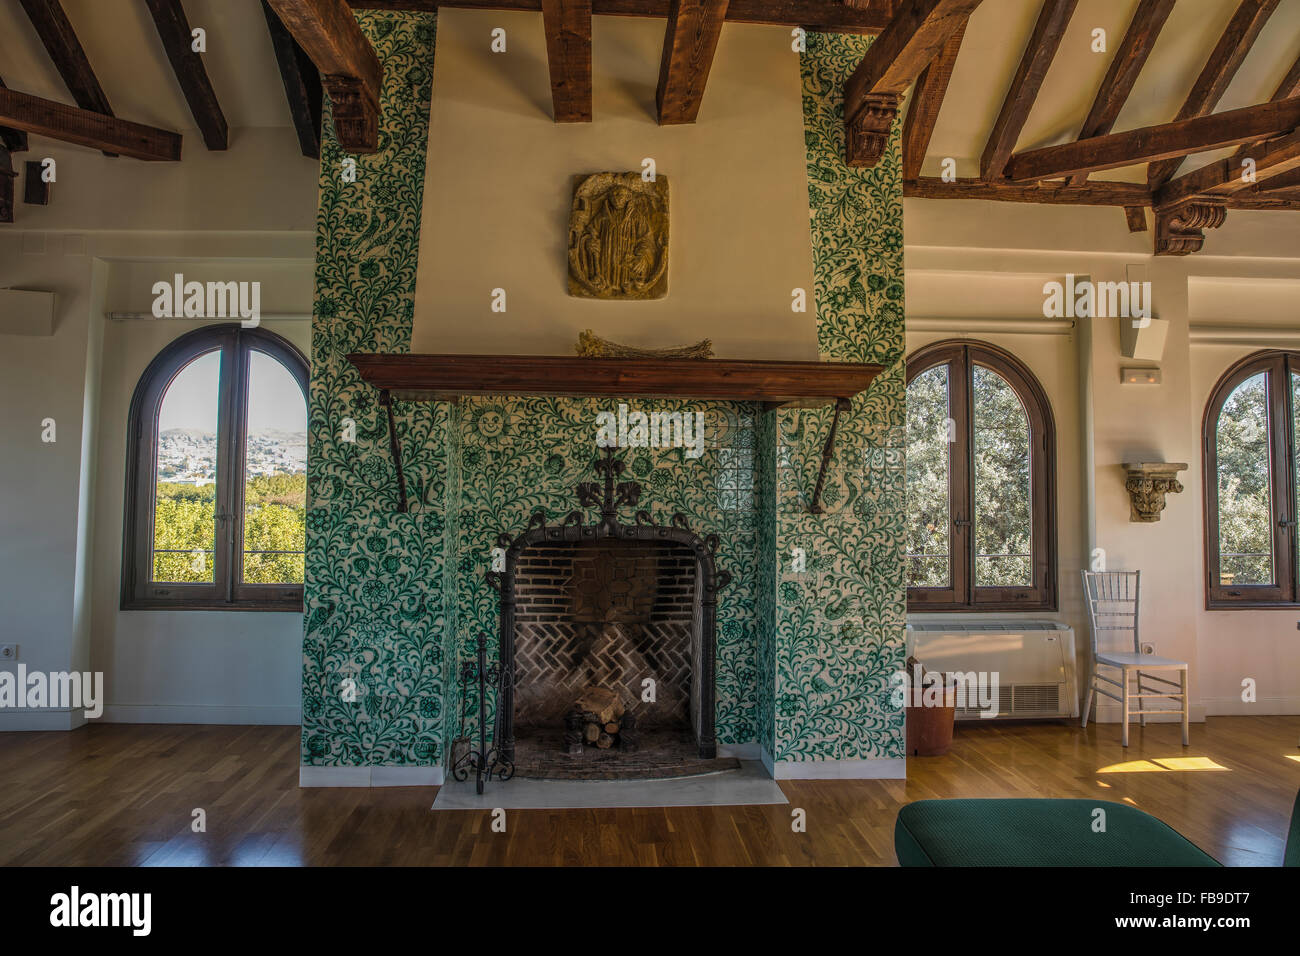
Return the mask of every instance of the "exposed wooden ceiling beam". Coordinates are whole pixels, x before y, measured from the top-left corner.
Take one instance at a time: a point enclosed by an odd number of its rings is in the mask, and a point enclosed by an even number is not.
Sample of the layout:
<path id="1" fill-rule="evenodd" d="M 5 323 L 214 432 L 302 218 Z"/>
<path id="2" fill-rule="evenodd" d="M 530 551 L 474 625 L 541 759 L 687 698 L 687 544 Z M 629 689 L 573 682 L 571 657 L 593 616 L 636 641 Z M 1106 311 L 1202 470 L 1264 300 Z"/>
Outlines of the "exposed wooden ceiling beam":
<path id="1" fill-rule="evenodd" d="M 1251 186 L 1249 192 L 1257 194 L 1274 193 L 1283 190 L 1293 191 L 1300 188 L 1300 166 L 1287 172 L 1281 172 L 1273 174 Z"/>
<path id="2" fill-rule="evenodd" d="M 28 149 L 28 140 L 26 131 L 0 126 L 0 146 L 9 152 L 22 152 Z M 7 89 L 2 79 L 0 79 L 0 89 Z"/>
<path id="3" fill-rule="evenodd" d="M 1007 168 L 1008 178 L 1016 182 L 1057 178 L 1179 157 L 1193 153 L 1247 143 L 1293 130 L 1300 126 L 1300 101 L 1298 97 L 1094 138 L 1020 153 L 1013 156 Z"/>
<path id="4" fill-rule="evenodd" d="M 1256 38 L 1277 6 L 1280 0 L 1242 0 L 1210 55 L 1175 120 L 1181 120 L 1208 114 L 1214 109 L 1250 50 Z M 1156 190 L 1171 178 L 1181 164 L 1183 158 L 1177 157 L 1151 164 L 1148 169 L 1148 185 Z"/>
<path id="5" fill-rule="evenodd" d="M 902 135 L 903 180 L 915 180 L 919 178 L 925 157 L 960 48 L 966 27 L 964 22 L 949 38 L 939 53 L 924 70 L 918 79 L 909 104 Z"/>
<path id="6" fill-rule="evenodd" d="M 261 1 L 291 115 L 303 156 L 320 159 L 321 116 L 323 93 L 319 74 L 314 64 L 285 28 L 266 0 Z"/>
<path id="7" fill-rule="evenodd" d="M 902 0 L 889 23 L 872 44 L 844 88 L 844 112 L 846 124 L 846 161 L 850 166 L 873 167 L 885 149 L 901 95 L 940 52 L 952 35 L 963 26 L 981 0 Z"/>
<path id="8" fill-rule="evenodd" d="M 656 97 L 660 125 L 695 123 L 728 7 L 728 0 L 670 0 L 670 4 Z"/>
<path id="9" fill-rule="evenodd" d="M 110 116 L 114 114 L 71 24 L 58 0 L 19 0 L 70 93 L 79 107 Z M 115 156 L 110 152 L 106 151 L 104 155 Z"/>
<path id="10" fill-rule="evenodd" d="M 941 177 L 922 177 L 913 182 L 904 181 L 903 196 L 913 198 L 986 200 L 1041 204 L 1117 206 L 1146 205 L 1150 203 L 1150 192 L 1143 184 L 1122 182 L 1094 181 L 1080 187 L 1070 186 L 1063 183 L 1040 183 L 1024 185 L 999 182 L 989 183 L 979 179 L 958 179 L 953 182 L 945 182 Z"/>
<path id="11" fill-rule="evenodd" d="M 981 177 L 988 182 L 1001 178 L 1066 29 L 1078 0 L 1045 0 L 1042 7 L 981 158 Z"/>
<path id="12" fill-rule="evenodd" d="M 15 203 L 15 191 L 14 187 L 17 174 L 13 167 L 9 151 L 0 145 L 0 223 L 12 223 Z"/>
<path id="13" fill-rule="evenodd" d="M 112 117 L 3 88 L 0 92 L 0 124 L 70 143 L 99 149 L 143 160 L 158 161 L 180 161 L 182 137 L 176 133 Z"/>
<path id="14" fill-rule="evenodd" d="M 1255 162 L 1255 176 L 1253 180 L 1243 179 L 1243 169 L 1235 157 L 1220 160 L 1171 180 L 1154 192 L 1154 202 L 1157 207 L 1170 206 L 1199 195 L 1231 195 L 1265 183 L 1271 178 L 1300 168 L 1300 130 L 1286 136 L 1250 146 L 1251 157 Z M 1279 102 L 1300 108 L 1300 97 Z"/>
<path id="15" fill-rule="evenodd" d="M 194 50 L 191 29 L 180 0 L 145 0 L 175 75 L 185 97 L 190 110 L 202 134 L 206 147 L 210 150 L 225 150 L 228 146 L 228 126 L 200 54 Z"/>
<path id="16" fill-rule="evenodd" d="M 63 9 L 59 0 L 19 0 L 78 107 L 112 116 L 112 110 L 81 45 Z"/>
<path id="17" fill-rule="evenodd" d="M 813 31 L 867 34 L 877 34 L 888 24 L 895 0 L 867 0 L 865 8 L 855 8 L 836 0 L 730 0 L 726 21 L 797 26 Z M 348 0 L 354 8 L 432 12 L 442 7 L 473 9 L 541 11 L 541 0 L 373 0 Z M 663 18 L 668 17 L 670 0 L 593 0 L 593 14 L 600 15 Z"/>
<path id="18" fill-rule="evenodd" d="M 592 122 L 592 0 L 541 0 L 555 123 Z"/>
<path id="19" fill-rule="evenodd" d="M 1297 58 L 1288 72 L 1283 78 L 1270 100 L 1277 101 L 1293 97 L 1300 96 L 1300 58 Z M 1233 157 L 1234 164 L 1240 167 L 1243 161 L 1252 155 L 1252 151 L 1264 144 L 1259 143 L 1242 146 Z"/>
<path id="20" fill-rule="evenodd" d="M 1174 5 L 1175 0 L 1141 0 L 1114 56 L 1077 138 L 1086 139 L 1110 133 Z M 1071 179 L 1071 185 L 1084 185 L 1089 174 L 1083 173 Z"/>
<path id="21" fill-rule="evenodd" d="M 354 153 L 374 153 L 378 147 L 379 104 L 383 72 L 375 51 L 361 30 L 346 0 L 268 0 L 274 11 L 285 27 L 311 59 L 320 73 L 324 89 L 330 95 L 334 127 L 341 148 Z"/>

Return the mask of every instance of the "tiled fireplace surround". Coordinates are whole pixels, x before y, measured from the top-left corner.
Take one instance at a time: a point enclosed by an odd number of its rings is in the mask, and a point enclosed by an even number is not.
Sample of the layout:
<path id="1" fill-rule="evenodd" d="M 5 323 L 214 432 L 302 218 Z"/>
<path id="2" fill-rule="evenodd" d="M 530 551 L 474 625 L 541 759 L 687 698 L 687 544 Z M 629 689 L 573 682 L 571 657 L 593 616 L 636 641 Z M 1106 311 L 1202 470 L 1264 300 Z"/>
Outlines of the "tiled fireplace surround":
<path id="1" fill-rule="evenodd" d="M 385 64 L 380 152 L 357 158 L 358 181 L 343 185 L 335 174 L 343 156 L 327 120 L 322 152 L 310 415 L 308 541 L 303 683 L 303 784 L 312 785 L 440 783 L 465 702 L 455 674 L 481 632 L 496 646 L 499 598 L 484 578 L 498 534 L 518 535 L 539 509 L 555 524 L 575 509 L 574 486 L 593 479 L 595 400 L 488 397 L 395 407 L 411 502 L 410 513 L 399 513 L 383 411 L 344 357 L 351 352 L 409 351 L 436 20 L 432 15 L 363 11 L 357 17 Z M 766 409 L 732 402 L 648 403 L 642 410 L 704 411 L 708 441 L 703 457 L 688 460 L 679 449 L 629 449 L 623 453 L 628 477 L 644 487 L 641 504 L 661 524 L 680 511 L 696 535 L 717 534 L 717 566 L 733 576 L 718 596 L 714 714 L 719 752 L 761 757 L 776 776 L 903 776 L 901 712 L 890 704 L 890 677 L 902 664 L 905 625 L 902 576 L 903 414 L 902 214 L 897 131 L 882 161 L 870 171 L 844 167 L 840 91 L 870 39 L 809 33 L 802 72 L 819 352 L 828 360 L 883 363 L 887 369 L 842 419 L 821 516 L 807 512 L 831 410 Z M 795 548 L 806 557 L 803 572 L 791 566 Z M 352 699 L 339 690 L 350 679 L 360 692 Z M 355 421 L 356 441 L 346 440 L 346 420 Z"/>

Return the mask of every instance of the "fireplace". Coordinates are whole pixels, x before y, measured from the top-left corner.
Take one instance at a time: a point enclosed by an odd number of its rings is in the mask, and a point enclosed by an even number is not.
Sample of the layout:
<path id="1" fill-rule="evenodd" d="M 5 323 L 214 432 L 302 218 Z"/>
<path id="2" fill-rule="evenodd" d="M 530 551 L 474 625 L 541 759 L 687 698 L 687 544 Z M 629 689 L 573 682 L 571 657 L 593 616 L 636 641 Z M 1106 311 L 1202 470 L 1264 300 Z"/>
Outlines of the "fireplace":
<path id="1" fill-rule="evenodd" d="M 637 506 L 642 491 L 636 482 L 616 482 L 624 467 L 611 448 L 595 464 L 604 481 L 579 484 L 576 496 L 583 507 L 600 507 L 599 521 L 585 524 L 582 510 L 571 512 L 560 525 L 548 525 L 542 513 L 534 514 L 527 530 L 513 538 L 503 532 L 496 543 L 504 554 L 504 570 L 488 572 L 488 579 L 500 597 L 500 657 L 502 674 L 496 721 L 497 742 L 504 758 L 514 761 L 521 740 L 575 758 L 594 746 L 606 752 L 605 768 L 638 753 L 646 741 L 662 748 L 684 740 L 702 761 L 716 758 L 714 677 L 717 592 L 731 580 L 728 572 L 715 569 L 716 535 L 697 536 L 679 513 L 666 524 L 655 523 L 647 511 L 636 511 L 631 525 L 618 521 L 618 508 Z M 610 694 L 618 701 L 599 716 L 593 737 L 594 699 L 608 703 Z"/>

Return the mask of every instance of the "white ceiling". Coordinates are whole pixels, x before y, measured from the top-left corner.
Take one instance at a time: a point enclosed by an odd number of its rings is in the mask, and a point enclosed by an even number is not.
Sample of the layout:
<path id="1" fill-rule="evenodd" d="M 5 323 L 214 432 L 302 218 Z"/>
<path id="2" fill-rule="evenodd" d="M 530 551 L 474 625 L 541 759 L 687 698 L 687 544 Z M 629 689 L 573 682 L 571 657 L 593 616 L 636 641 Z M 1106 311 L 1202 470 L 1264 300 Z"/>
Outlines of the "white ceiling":
<path id="1" fill-rule="evenodd" d="M 182 132 L 197 129 L 143 0 L 62 0 L 63 7 L 115 114 L 124 119 Z M 204 63 L 229 127 L 246 127 L 289 127 L 292 123 L 260 0 L 183 0 L 191 27 L 203 27 L 208 37 Z M 0 0 L 0 75 L 8 88 L 67 103 L 73 101 L 18 0 Z"/>
<path id="2" fill-rule="evenodd" d="M 979 176 L 979 161 L 1042 4 L 1040 0 L 986 0 L 971 16 L 923 168 L 923 175 L 938 175 L 943 157 L 955 157 L 959 177 Z M 1139 0 L 1080 0 L 1016 146 L 1018 151 L 1074 141 Z M 1181 0 L 1169 16 L 1114 127 L 1115 132 L 1172 121 L 1240 0 Z M 1218 105 L 1215 112 L 1266 102 L 1300 53 L 1300 0 L 1281 0 Z M 1093 179 L 1145 182 L 1146 168 L 1142 165 L 1098 173 Z M 1195 169 L 1231 151 L 1198 153 L 1186 161 L 1180 172 Z M 1092 32 L 1096 27 L 1107 30 L 1107 53 L 1091 52 Z"/>

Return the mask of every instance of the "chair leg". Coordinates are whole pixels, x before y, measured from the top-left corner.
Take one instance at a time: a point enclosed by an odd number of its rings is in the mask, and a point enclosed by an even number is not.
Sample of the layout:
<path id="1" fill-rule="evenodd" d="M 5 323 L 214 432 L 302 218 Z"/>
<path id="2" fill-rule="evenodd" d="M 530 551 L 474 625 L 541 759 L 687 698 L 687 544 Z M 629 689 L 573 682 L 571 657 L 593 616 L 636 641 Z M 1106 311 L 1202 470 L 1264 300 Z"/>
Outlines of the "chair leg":
<path id="1" fill-rule="evenodd" d="M 1091 706 L 1095 692 L 1095 680 L 1096 682 L 1095 668 L 1090 673 L 1088 688 L 1082 713 L 1081 727 L 1086 729 L 1090 712 Z"/>
<path id="2" fill-rule="evenodd" d="M 1123 668 L 1121 693 L 1122 701 L 1121 711 L 1122 729 L 1122 747 L 1129 747 L 1129 720 L 1130 716 L 1129 691 L 1130 681 L 1128 668 Z"/>
<path id="3" fill-rule="evenodd" d="M 1188 688 L 1188 673 L 1185 668 L 1180 671 L 1180 685 L 1182 700 L 1182 727 L 1183 745 L 1188 746 L 1190 742 L 1189 735 L 1189 711 Z"/>
<path id="4" fill-rule="evenodd" d="M 1144 698 L 1141 696 L 1143 692 L 1142 687 L 1142 675 L 1139 670 L 1137 673 L 1137 680 L 1139 695 L 1139 719 L 1140 727 L 1145 728 L 1146 724 L 1146 709 Z"/>

